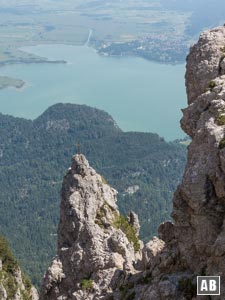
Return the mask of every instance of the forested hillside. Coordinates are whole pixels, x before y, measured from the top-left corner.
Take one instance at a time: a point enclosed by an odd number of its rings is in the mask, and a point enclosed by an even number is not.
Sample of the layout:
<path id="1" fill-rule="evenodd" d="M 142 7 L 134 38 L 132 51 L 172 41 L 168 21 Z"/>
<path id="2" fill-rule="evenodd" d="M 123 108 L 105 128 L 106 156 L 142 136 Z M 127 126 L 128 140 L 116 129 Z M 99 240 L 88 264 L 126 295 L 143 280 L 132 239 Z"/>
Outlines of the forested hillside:
<path id="1" fill-rule="evenodd" d="M 37 119 L 33 121 L 17 118 L 0 114 L 0 209 L 1 213 L 0 226 L 0 233 L 5 235 L 9 239 L 11 246 L 22 265 L 37 286 L 40 282 L 43 274 L 50 260 L 54 255 L 58 221 L 61 183 L 66 170 L 70 164 L 71 156 L 78 151 L 84 153 L 94 168 L 114 187 L 119 191 L 119 208 L 122 213 L 126 213 L 131 209 L 138 213 L 141 225 L 141 238 L 147 240 L 157 232 L 157 226 L 170 215 L 173 192 L 178 184 L 182 174 L 186 156 L 186 148 L 177 142 L 171 143 L 166 142 L 156 134 L 132 132 L 122 132 L 111 117 L 105 112 L 85 106 L 68 104 L 58 104 L 51 107 Z"/>

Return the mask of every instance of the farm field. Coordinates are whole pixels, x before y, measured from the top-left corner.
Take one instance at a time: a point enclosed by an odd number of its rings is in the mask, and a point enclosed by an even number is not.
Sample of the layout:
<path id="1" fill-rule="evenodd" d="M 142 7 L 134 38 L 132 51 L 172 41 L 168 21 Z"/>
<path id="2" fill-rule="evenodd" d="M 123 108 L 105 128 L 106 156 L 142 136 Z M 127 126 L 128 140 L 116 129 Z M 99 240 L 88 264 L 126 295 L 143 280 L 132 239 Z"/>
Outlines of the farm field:
<path id="1" fill-rule="evenodd" d="M 76 2 L 70 1 L 63 3 L 56 1 L 42 1 L 38 2 L 20 1 L 19 5 L 16 1 L 0 1 L 0 64 L 4 64 L 24 62 L 43 62 L 43 58 L 41 59 L 18 50 L 23 46 L 42 44 L 60 44 L 81 45 L 86 43 L 91 29 L 92 33 L 89 44 L 98 50 L 101 50 L 116 43 L 127 43 L 138 41 L 145 44 L 149 44 L 149 40 L 154 43 L 154 51 L 168 40 L 172 39 L 173 43 L 186 45 L 190 42 L 184 38 L 187 25 L 191 12 L 177 12 L 173 10 L 164 9 L 160 4 L 154 1 L 147 1 L 77 1 Z"/>

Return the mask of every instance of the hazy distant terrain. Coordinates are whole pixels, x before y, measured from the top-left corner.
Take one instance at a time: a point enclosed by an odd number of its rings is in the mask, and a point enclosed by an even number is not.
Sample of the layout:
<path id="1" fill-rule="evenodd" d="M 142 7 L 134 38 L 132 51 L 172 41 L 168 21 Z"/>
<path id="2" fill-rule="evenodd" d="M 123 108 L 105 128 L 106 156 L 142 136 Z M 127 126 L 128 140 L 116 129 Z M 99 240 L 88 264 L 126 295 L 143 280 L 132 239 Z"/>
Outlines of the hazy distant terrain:
<path id="1" fill-rule="evenodd" d="M 178 0 L 161 0 L 161 4 L 162 4 L 164 8 L 171 10 L 187 12 L 192 12 L 186 31 L 187 34 L 193 35 L 197 34 L 205 28 L 216 26 L 219 24 L 225 24 L 225 2 L 222 0 L 188 0 L 184 1 Z"/>
<path id="2" fill-rule="evenodd" d="M 150 0 L 141 0 L 137 1 L 131 0 L 124 1 L 118 0 L 98 1 L 84 0 L 70 1 L 59 1 L 48 0 L 44 1 L 0 1 L 0 64 L 16 62 L 29 62 L 35 60 L 39 63 L 38 58 L 17 50 L 20 46 L 33 44 L 48 43 L 85 44 L 87 41 L 104 55 L 135 55 L 156 61 L 171 63 L 183 62 L 190 44 L 202 28 L 212 26 L 223 23 L 225 4 L 222 0 L 202 0 L 196 1 L 192 0 L 186 1 L 177 0 L 173 1 L 162 0 L 158 1 Z"/>

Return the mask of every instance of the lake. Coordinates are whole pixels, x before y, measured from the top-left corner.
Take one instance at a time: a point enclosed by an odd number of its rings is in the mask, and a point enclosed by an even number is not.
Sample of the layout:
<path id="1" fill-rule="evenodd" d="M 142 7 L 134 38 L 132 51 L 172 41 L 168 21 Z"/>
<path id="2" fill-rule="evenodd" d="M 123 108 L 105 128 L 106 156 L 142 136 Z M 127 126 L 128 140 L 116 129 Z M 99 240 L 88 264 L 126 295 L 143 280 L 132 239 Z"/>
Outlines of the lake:
<path id="1" fill-rule="evenodd" d="M 52 104 L 60 102 L 66 102 L 89 105 L 106 111 L 111 114 L 119 126 L 126 131 L 133 131 L 156 132 L 167 140 L 185 137 L 179 126 L 179 121 L 182 115 L 180 109 L 186 106 L 186 94 L 184 82 L 185 65 L 168 65 L 160 64 L 134 57 L 104 57 L 97 54 L 93 49 L 85 46 L 51 45 L 41 45 L 23 48 L 22 50 L 55 60 L 66 60 L 68 64 L 22 64 L 5 66 L 0 69 L 0 74 L 22 79 L 27 82 L 26 87 L 19 91 L 12 89 L 5 89 L 0 91 L 0 111 L 7 114 L 32 119 L 37 117 Z"/>

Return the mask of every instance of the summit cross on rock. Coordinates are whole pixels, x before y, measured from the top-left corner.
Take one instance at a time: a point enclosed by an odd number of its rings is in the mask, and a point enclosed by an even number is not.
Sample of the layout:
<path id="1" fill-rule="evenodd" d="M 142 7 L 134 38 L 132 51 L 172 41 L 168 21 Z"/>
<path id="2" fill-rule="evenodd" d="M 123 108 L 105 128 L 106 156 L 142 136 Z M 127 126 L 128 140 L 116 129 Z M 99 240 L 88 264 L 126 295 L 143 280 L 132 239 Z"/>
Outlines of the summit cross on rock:
<path id="1" fill-rule="evenodd" d="M 81 144 L 79 142 L 75 144 L 76 149 L 77 153 L 77 154 L 81 154 Z"/>

